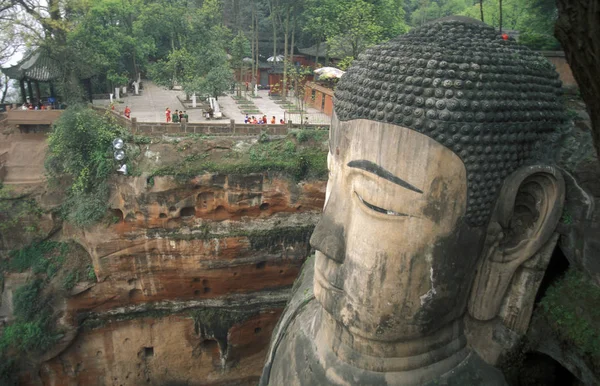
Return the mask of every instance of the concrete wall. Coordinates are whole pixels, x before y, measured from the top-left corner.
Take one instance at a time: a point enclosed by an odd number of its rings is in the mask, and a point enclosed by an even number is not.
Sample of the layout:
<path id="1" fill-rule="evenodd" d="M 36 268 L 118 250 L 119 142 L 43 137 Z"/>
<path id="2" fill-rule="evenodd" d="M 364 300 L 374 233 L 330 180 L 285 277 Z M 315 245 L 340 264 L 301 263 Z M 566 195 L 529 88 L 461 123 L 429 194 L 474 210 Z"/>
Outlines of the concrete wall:
<path id="1" fill-rule="evenodd" d="M 290 125 L 270 124 L 264 125 L 240 124 L 232 123 L 228 124 L 216 123 L 145 123 L 137 123 L 135 134 L 152 135 L 188 133 L 192 133 L 216 136 L 235 136 L 258 135 L 264 132 L 270 135 L 287 135 L 290 129 L 304 128 L 305 129 L 329 129 L 329 125 L 325 125 L 311 124 L 302 126 L 294 124 Z"/>
<path id="2" fill-rule="evenodd" d="M 548 59 L 555 66 L 564 87 L 570 88 L 574 88 L 578 87 L 573 75 L 570 67 L 566 60 L 564 52 L 560 51 L 540 51 L 540 53 Z"/>
<path id="3" fill-rule="evenodd" d="M 333 112 L 333 100 L 334 90 L 324 87 L 313 82 L 307 82 L 305 86 L 305 100 L 307 104 L 316 109 L 328 115 L 328 116 L 332 116 Z M 312 97 L 314 92 L 314 98 Z"/>
<path id="4" fill-rule="evenodd" d="M 329 125 L 319 124 L 286 124 L 282 125 L 278 124 L 257 125 L 238 123 L 232 120 L 228 123 L 213 123 L 209 122 L 193 123 L 175 123 L 153 122 L 137 122 L 136 118 L 126 119 L 121 113 L 94 106 L 93 108 L 100 113 L 104 114 L 108 114 L 114 117 L 121 126 L 128 127 L 135 134 L 152 135 L 194 133 L 215 136 L 234 136 L 257 135 L 264 132 L 270 135 L 287 135 L 289 130 L 298 129 L 329 129 Z"/>
<path id="5" fill-rule="evenodd" d="M 55 120 L 59 118 L 63 111 L 61 110 L 23 110 L 14 109 L 7 111 L 7 123 L 10 125 L 51 125 Z"/>

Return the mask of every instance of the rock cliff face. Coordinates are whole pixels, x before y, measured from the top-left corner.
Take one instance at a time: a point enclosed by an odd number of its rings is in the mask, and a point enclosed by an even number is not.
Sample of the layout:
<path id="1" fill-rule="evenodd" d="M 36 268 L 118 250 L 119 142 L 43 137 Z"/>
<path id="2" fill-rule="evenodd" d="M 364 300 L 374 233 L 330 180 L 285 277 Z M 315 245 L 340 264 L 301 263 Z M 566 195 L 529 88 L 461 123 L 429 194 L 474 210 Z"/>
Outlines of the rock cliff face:
<path id="1" fill-rule="evenodd" d="M 66 334 L 55 348 L 36 361 L 40 372 L 27 372 L 21 380 L 23 384 L 64 385 L 95 385 L 184 384 L 195 385 L 256 384 L 260 375 L 271 333 L 289 296 L 290 288 L 310 250 L 308 240 L 323 207 L 325 191 L 325 181 L 299 183 L 281 175 L 259 173 L 242 176 L 236 175 L 206 174 L 187 180 L 164 177 L 117 177 L 113 182 L 110 220 L 84 230 L 63 224 L 60 237 L 65 240 L 74 240 L 90 254 L 97 281 L 79 281 L 60 305 L 60 329 Z M 6 288 L 11 287 L 11 275 L 7 275 Z"/>

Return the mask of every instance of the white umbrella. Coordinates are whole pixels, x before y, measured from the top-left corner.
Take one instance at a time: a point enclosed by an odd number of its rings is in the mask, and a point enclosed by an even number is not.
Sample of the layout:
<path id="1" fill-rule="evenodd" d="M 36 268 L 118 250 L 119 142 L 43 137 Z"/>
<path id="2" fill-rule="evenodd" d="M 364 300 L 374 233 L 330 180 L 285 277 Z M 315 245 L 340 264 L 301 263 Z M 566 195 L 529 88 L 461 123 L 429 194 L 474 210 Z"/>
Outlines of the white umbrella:
<path id="1" fill-rule="evenodd" d="M 253 59 L 248 57 L 245 57 L 241 60 L 244 62 L 253 62 Z"/>
<path id="2" fill-rule="evenodd" d="M 284 56 L 282 55 L 277 55 L 276 57 L 270 56 L 272 57 L 267 58 L 267 62 L 280 62 L 284 61 Z"/>
<path id="3" fill-rule="evenodd" d="M 345 72 L 337 68 L 331 67 L 324 67 L 313 70 L 315 74 L 319 75 L 319 79 L 324 79 L 341 78 L 341 76 L 346 73 Z"/>

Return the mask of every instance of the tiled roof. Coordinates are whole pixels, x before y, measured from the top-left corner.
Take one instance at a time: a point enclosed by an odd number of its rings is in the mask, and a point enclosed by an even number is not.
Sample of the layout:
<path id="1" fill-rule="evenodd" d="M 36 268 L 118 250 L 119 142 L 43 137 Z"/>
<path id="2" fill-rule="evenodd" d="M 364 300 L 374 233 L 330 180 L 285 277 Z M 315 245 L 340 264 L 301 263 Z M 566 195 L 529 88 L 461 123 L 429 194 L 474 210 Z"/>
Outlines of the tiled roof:
<path id="1" fill-rule="evenodd" d="M 48 81 L 57 78 L 60 74 L 57 63 L 42 51 L 38 50 L 27 56 L 20 62 L 16 65 L 2 70 L 2 72 L 10 78 L 18 80 L 25 78 L 40 81 Z"/>

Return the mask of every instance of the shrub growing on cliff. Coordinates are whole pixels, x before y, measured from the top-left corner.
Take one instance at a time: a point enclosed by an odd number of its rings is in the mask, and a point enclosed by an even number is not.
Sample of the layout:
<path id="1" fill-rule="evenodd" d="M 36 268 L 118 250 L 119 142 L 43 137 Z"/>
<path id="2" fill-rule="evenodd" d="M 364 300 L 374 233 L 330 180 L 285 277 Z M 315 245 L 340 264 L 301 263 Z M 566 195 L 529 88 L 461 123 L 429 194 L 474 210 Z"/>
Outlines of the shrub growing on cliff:
<path id="1" fill-rule="evenodd" d="M 112 142 L 115 138 L 128 136 L 127 131 L 108 116 L 101 116 L 92 110 L 83 106 L 74 106 L 67 109 L 55 123 L 52 132 L 49 137 L 49 150 L 45 165 L 50 177 L 57 179 L 66 176 L 70 177 L 71 184 L 68 188 L 68 198 L 63 206 L 65 216 L 70 222 L 82 226 L 92 224 L 106 214 L 109 191 L 106 181 L 115 168 L 112 152 Z"/>
<path id="2" fill-rule="evenodd" d="M 597 306 L 600 301 L 600 289 L 588 278 L 581 272 L 571 267 L 564 276 L 549 288 L 540 303 L 542 314 L 560 339 L 576 350 L 583 356 L 589 355 L 595 363 L 600 363 L 600 311 Z"/>
<path id="3" fill-rule="evenodd" d="M 52 300 L 55 292 L 51 282 L 62 266 L 70 249 L 68 244 L 51 241 L 43 241 L 26 247 L 19 250 L 10 252 L 9 259 L 0 259 L 0 272 L 22 272 L 31 270 L 34 275 L 33 279 L 16 289 L 12 299 L 14 320 L 0 332 L 0 385 L 17 384 L 15 379 L 17 374 L 32 354 L 37 355 L 47 350 L 55 344 L 60 336 L 52 306 Z"/>

